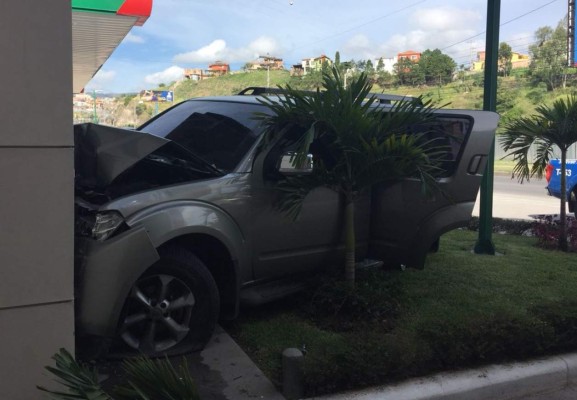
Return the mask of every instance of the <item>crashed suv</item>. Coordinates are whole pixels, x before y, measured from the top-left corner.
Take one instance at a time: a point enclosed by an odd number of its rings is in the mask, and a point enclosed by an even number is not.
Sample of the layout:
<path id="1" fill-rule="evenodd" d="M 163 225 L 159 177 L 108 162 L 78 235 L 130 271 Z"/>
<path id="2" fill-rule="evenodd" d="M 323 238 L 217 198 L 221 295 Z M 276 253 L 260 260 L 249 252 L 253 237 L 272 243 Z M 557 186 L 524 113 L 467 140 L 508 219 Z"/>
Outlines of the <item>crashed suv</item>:
<path id="1" fill-rule="evenodd" d="M 254 118 L 255 112 L 271 113 L 259 100 L 259 91 L 232 96 L 197 98 L 175 105 L 134 131 L 91 124 L 75 125 L 77 333 L 83 336 L 112 338 L 123 348 L 152 355 L 187 351 L 202 348 L 211 336 L 218 318 L 234 318 L 242 303 L 261 304 L 301 289 L 301 279 L 326 266 L 338 263 L 343 257 L 341 198 L 335 192 L 322 187 L 312 191 L 305 200 L 298 221 L 289 220 L 273 206 L 275 184 L 285 176 L 301 172 L 285 161 L 294 149 L 294 141 L 278 139 L 261 144 L 262 121 Z M 357 209 L 357 257 L 383 260 L 386 265 L 423 266 L 427 252 L 435 246 L 443 232 L 468 224 L 498 120 L 496 113 L 466 110 L 437 110 L 434 124 L 447 133 L 447 172 L 437 180 L 444 195 L 429 199 L 421 196 L 421 183 L 415 179 L 406 179 L 391 185 L 375 187 L 360 200 Z M 390 107 L 392 96 L 380 95 L 380 107 Z"/>

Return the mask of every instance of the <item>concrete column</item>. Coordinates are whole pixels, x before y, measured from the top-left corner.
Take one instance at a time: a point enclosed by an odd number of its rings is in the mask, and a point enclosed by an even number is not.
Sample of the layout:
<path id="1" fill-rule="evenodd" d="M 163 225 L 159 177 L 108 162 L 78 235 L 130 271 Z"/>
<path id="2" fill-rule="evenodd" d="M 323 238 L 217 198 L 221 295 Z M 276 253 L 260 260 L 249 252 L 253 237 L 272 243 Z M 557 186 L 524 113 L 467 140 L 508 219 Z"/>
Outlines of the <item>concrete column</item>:
<path id="1" fill-rule="evenodd" d="M 1 0 L 0 5 L 0 75 L 2 79 L 2 93 L 0 100 L 0 353 L 0 397 L 7 400 L 25 400 L 46 398 L 35 388 L 37 384 L 52 386 L 52 378 L 44 370 L 44 366 L 52 363 L 50 357 L 62 346 L 74 352 L 73 259 L 73 176 L 72 100 L 71 7 L 70 0 Z"/>

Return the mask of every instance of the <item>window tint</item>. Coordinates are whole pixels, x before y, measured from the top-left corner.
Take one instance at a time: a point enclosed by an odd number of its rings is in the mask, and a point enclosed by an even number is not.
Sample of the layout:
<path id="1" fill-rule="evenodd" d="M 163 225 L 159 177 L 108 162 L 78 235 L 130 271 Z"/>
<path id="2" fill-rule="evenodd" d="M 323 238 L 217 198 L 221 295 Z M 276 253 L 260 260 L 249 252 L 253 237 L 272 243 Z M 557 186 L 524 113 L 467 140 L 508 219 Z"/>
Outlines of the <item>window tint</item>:
<path id="1" fill-rule="evenodd" d="M 255 104 L 234 103 L 213 101 L 188 101 L 168 110 L 139 129 L 142 131 L 174 141 L 221 170 L 230 171 L 239 163 L 253 144 L 261 131 L 259 126 L 260 122 L 253 119 L 255 111 L 263 111 L 263 107 Z"/>
<path id="2" fill-rule="evenodd" d="M 413 133 L 421 133 L 424 135 L 423 139 L 430 145 L 440 150 L 442 154 L 438 158 L 442 171 L 437 175 L 440 177 L 448 177 L 453 175 L 456 170 L 463 146 L 470 131 L 471 127 L 471 121 L 466 117 L 450 117 L 440 116 L 430 123 L 413 127 Z"/>

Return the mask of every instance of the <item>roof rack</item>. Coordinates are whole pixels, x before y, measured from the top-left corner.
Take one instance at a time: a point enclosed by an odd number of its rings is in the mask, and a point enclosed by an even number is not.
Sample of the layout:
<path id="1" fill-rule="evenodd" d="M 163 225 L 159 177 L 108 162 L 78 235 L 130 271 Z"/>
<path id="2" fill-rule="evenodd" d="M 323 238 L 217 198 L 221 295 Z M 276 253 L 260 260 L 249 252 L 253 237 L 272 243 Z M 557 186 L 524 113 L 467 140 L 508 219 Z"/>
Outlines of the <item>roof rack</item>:
<path id="1" fill-rule="evenodd" d="M 370 93 L 369 96 L 374 96 L 378 100 L 380 104 L 391 104 L 395 102 L 404 101 L 410 101 L 415 102 L 419 105 L 423 105 L 422 100 L 417 97 L 389 94 L 379 93 Z M 280 88 L 261 87 L 251 86 L 253 87 L 248 87 L 240 91 L 237 95 L 248 95 L 257 96 L 269 94 L 285 94 L 287 90 Z M 300 91 L 303 93 L 307 93 L 314 94 L 314 91 Z"/>
<path id="2" fill-rule="evenodd" d="M 374 97 L 378 99 L 381 104 L 392 104 L 393 102 L 406 101 L 415 102 L 419 105 L 423 105 L 421 98 L 417 97 L 390 94 L 378 93 L 370 93 L 369 95 Z"/>
<path id="3" fill-rule="evenodd" d="M 262 87 L 251 86 L 244 89 L 239 92 L 238 95 L 247 95 L 258 96 L 268 94 L 284 94 L 288 92 L 284 89 L 280 88 Z M 301 91 L 299 92 L 312 94 L 316 92 L 310 91 Z"/>

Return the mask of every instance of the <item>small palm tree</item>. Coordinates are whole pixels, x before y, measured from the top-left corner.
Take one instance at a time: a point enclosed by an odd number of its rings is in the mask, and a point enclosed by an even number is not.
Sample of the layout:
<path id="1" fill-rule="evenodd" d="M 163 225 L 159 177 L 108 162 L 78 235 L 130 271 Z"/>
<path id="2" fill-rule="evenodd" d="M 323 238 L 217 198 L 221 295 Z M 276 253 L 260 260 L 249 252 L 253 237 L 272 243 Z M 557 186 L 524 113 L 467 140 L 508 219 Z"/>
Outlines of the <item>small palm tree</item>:
<path id="1" fill-rule="evenodd" d="M 536 108 L 536 112 L 533 116 L 521 118 L 510 123 L 505 128 L 505 133 L 501 135 L 500 142 L 505 151 L 509 152 L 505 157 L 512 156 L 516 162 L 513 172 L 513 176 L 517 176 L 520 182 L 533 176 L 541 178 L 553 153 L 553 146 L 557 146 L 561 153 L 561 194 L 566 193 L 566 162 L 568 148 L 577 142 L 577 95 L 572 95 L 565 98 L 556 100 L 551 106 L 542 105 Z M 566 213 L 566 196 L 562 195 L 560 201 L 560 233 L 558 243 L 558 250 L 568 251 Z M 531 145 L 535 145 L 534 160 L 530 166 L 529 155 Z"/>
<path id="2" fill-rule="evenodd" d="M 425 139 L 424 126 L 433 117 L 430 102 L 420 107 L 419 102 L 406 100 L 397 103 L 391 108 L 375 107 L 377 100 L 370 95 L 371 86 L 365 74 L 353 77 L 345 87 L 340 71 L 335 67 L 323 73 L 323 90 L 312 93 L 303 93 L 287 85 L 279 98 L 267 98 L 261 101 L 273 111 L 272 115 L 259 114 L 266 124 L 265 143 L 296 129 L 305 132 L 297 144 L 296 156 L 292 159 L 293 165 L 303 165 L 312 145 L 320 151 L 315 151 L 313 172 L 309 175 L 291 176 L 279 182 L 278 187 L 281 194 L 278 209 L 296 218 L 305 198 L 311 190 L 322 186 L 330 188 L 341 195 L 344 201 L 345 241 L 345 277 L 352 287 L 355 281 L 355 256 L 354 201 L 362 191 L 376 184 L 408 177 L 419 177 L 426 188 L 435 182 L 433 175 L 438 169 L 437 165 L 443 153 L 435 144 Z M 411 132 L 412 127 L 421 126 L 421 133 Z"/>

